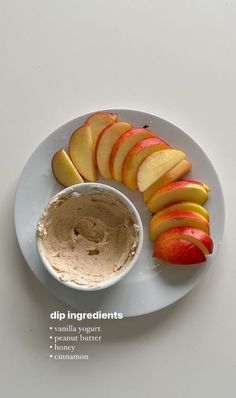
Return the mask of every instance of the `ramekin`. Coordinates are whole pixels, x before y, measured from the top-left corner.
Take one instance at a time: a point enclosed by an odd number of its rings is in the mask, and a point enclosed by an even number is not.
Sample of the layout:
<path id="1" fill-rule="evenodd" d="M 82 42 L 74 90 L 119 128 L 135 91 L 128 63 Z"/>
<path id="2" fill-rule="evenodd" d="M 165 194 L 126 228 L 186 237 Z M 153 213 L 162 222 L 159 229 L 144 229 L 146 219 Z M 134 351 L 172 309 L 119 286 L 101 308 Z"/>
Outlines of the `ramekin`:
<path id="1" fill-rule="evenodd" d="M 88 291 L 92 291 L 104 289 L 110 287 L 118 282 L 126 276 L 135 265 L 141 251 L 143 242 L 143 227 L 141 219 L 137 210 L 131 201 L 122 193 L 116 189 L 107 185 L 99 183 L 90 183 L 88 182 L 75 185 L 64 189 L 49 200 L 48 206 L 44 210 L 39 219 L 36 230 L 36 241 L 38 252 L 43 264 L 49 273 L 59 282 L 71 288 L 79 290 Z M 37 232 L 39 223 L 41 219 L 42 215 L 47 209 L 51 202 L 62 197 L 74 192 L 79 193 L 87 193 L 89 194 L 103 192 L 107 192 L 113 195 L 119 199 L 126 207 L 132 215 L 134 219 L 134 223 L 137 227 L 138 244 L 134 256 L 130 261 L 128 265 L 124 267 L 124 269 L 114 276 L 103 281 L 97 286 L 87 286 L 79 285 L 70 281 L 63 281 L 60 277 L 56 270 L 55 270 L 45 256 L 41 247 L 40 240 Z"/>

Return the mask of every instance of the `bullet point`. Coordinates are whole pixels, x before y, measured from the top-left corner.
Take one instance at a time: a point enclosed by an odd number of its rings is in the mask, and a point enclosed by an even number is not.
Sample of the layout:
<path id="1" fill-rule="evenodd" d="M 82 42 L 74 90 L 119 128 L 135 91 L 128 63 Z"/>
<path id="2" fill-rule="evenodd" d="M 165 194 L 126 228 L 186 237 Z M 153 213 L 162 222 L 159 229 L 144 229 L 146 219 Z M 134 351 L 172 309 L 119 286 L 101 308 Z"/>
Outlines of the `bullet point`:
<path id="1" fill-rule="evenodd" d="M 49 347 L 52 348 L 52 346 Z"/>
<path id="2" fill-rule="evenodd" d="M 50 355 L 50 358 L 52 358 L 52 355 Z"/>
<path id="3" fill-rule="evenodd" d="M 52 339 L 52 336 L 50 336 L 50 339 Z"/>
<path id="4" fill-rule="evenodd" d="M 52 330 L 52 327 L 50 327 L 50 330 Z"/>

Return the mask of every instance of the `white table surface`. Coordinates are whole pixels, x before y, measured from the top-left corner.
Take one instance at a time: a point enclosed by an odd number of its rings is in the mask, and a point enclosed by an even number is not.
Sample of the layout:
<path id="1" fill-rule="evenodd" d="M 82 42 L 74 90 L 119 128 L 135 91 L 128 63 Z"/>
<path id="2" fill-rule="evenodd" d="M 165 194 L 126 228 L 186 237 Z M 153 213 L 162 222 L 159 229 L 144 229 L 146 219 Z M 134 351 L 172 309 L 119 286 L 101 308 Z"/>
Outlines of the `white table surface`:
<path id="1" fill-rule="evenodd" d="M 235 376 L 236 360 L 236 318 L 235 205 L 236 201 L 235 176 L 236 159 L 235 150 L 236 122 L 235 112 L 236 72 L 236 2 L 215 0 L 184 1 L 100 0 L 31 0 L 13 1 L 1 0 L 0 34 L 1 46 L 0 87 L 1 105 L 0 120 L 1 142 L 1 229 L 0 238 L 1 260 L 1 287 L 0 291 L 1 319 L 1 391 L 7 397 L 63 397 L 68 395 L 86 397 L 110 397 L 212 398 L 234 398 L 236 394 Z M 36 146 L 55 128 L 78 115 L 102 108 L 124 108 L 139 109 L 156 114 L 171 121 L 185 130 L 202 146 L 214 164 L 223 185 L 226 208 L 226 225 L 223 245 L 215 263 L 200 285 L 180 302 L 159 313 L 117 321 L 104 321 L 99 323 L 103 328 L 103 343 L 87 345 L 88 361 L 57 361 L 49 359 L 49 313 L 55 310 L 66 311 L 70 308 L 57 300 L 40 284 L 28 269 L 19 250 L 14 232 L 13 213 L 14 197 L 18 178 L 25 163 Z"/>

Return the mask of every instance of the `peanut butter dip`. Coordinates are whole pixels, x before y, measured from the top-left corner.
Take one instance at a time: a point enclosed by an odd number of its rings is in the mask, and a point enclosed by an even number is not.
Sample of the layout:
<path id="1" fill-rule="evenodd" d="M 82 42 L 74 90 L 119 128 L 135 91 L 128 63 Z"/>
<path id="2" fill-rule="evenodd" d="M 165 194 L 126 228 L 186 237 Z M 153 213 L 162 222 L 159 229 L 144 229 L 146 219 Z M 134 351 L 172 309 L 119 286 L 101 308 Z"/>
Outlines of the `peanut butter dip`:
<path id="1" fill-rule="evenodd" d="M 134 217 L 127 208 L 118 198 L 111 194 L 104 191 L 96 193 L 71 193 L 66 196 L 60 196 L 50 202 L 49 205 L 42 215 L 38 224 L 37 231 L 37 235 L 39 248 L 50 264 L 58 273 L 61 280 L 66 282 L 69 281 L 79 285 L 83 285 L 92 287 L 97 286 L 103 281 L 108 279 L 120 272 L 128 265 L 136 253 L 138 242 L 138 228 L 134 221 Z"/>

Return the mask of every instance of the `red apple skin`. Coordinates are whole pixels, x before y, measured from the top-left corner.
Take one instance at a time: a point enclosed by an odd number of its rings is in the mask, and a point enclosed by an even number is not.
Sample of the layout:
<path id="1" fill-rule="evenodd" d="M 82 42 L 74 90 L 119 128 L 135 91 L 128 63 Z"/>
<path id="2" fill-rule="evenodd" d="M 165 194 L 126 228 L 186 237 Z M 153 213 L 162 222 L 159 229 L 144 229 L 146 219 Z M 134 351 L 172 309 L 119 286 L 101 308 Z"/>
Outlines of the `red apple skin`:
<path id="1" fill-rule="evenodd" d="M 113 123 L 112 123 L 104 128 L 99 135 L 96 143 L 95 152 L 97 155 L 97 149 L 102 138 L 112 126 L 116 123 L 118 123 L 117 121 Z M 124 132 L 123 134 L 132 129 L 133 129 L 132 125 L 130 123 L 130 129 Z M 129 124 L 128 121 L 127 123 Z"/>
<path id="2" fill-rule="evenodd" d="M 163 187 L 154 193 L 148 201 L 147 205 L 150 211 L 157 213 L 163 209 L 167 206 L 176 202 L 189 201 L 195 202 L 201 205 L 206 201 L 208 197 L 208 193 L 204 187 L 204 185 L 200 183 L 197 183 L 185 180 L 181 180 L 179 181 L 173 182 Z"/>
<path id="3" fill-rule="evenodd" d="M 190 221 L 192 220 L 196 220 L 203 228 L 208 235 L 210 235 L 210 229 L 208 221 L 202 216 L 199 214 L 195 212 L 191 211 L 174 211 L 172 212 L 166 213 L 165 215 L 158 217 L 158 214 L 154 215 L 151 220 L 150 223 L 150 235 L 151 239 L 156 240 L 164 231 L 162 231 L 157 237 L 156 232 L 157 226 L 163 223 L 163 222 L 174 221 L 172 226 L 167 229 L 174 228 L 176 228 L 180 226 L 189 226 Z M 182 225 L 173 225 L 177 222 L 178 223 L 182 223 Z M 186 225 L 183 225 L 183 221 L 184 223 Z M 200 228 L 200 226 L 197 227 Z"/>
<path id="4" fill-rule="evenodd" d="M 204 185 L 206 185 L 199 181 L 189 180 L 179 180 L 181 181 L 177 181 L 170 183 L 159 190 L 159 192 L 168 192 L 168 191 L 183 187 L 188 186 L 191 184 L 196 184 L 200 185 L 205 189 Z"/>
<path id="5" fill-rule="evenodd" d="M 197 203 L 186 201 L 182 201 L 180 202 L 175 202 L 164 207 L 159 211 L 155 214 L 157 214 L 160 216 L 172 211 L 193 211 L 201 215 L 202 216 L 209 222 L 209 215 L 206 209 L 202 206 Z M 202 209 L 204 214 L 202 214 L 199 210 L 199 208 Z M 197 206 L 196 208 L 193 206 Z"/>
<path id="6" fill-rule="evenodd" d="M 210 187 L 206 184 L 200 181 L 196 180 L 188 180 L 189 182 L 198 184 L 202 185 L 207 192 L 209 192 L 211 190 Z"/>
<path id="7" fill-rule="evenodd" d="M 163 240 L 160 236 L 154 243 L 154 248 L 153 257 L 164 261 L 172 264 L 181 265 L 192 265 L 202 263 L 206 261 L 206 257 L 200 249 L 192 243 L 182 239 L 167 239 Z"/>
<path id="8" fill-rule="evenodd" d="M 165 146 L 163 149 L 171 148 L 171 146 L 163 140 L 160 138 L 156 136 L 156 137 L 147 138 L 134 145 L 130 150 L 127 155 L 127 158 L 137 154 L 140 151 L 145 148 L 150 146 L 151 145 L 159 144 Z"/>
<path id="9" fill-rule="evenodd" d="M 130 189 L 135 190 L 138 188 L 137 183 L 137 175 L 138 169 L 143 160 L 150 154 L 154 152 L 162 150 L 171 148 L 167 143 L 158 137 L 152 137 L 150 138 L 146 138 L 134 145 L 129 151 L 124 161 L 123 166 L 123 183 L 129 187 Z"/>
<path id="10" fill-rule="evenodd" d="M 140 128 L 131 128 L 131 129 L 121 135 L 121 136 L 117 141 L 113 148 L 110 159 L 110 168 L 112 175 L 113 173 L 113 167 L 116 154 L 121 145 L 130 137 L 136 134 L 138 134 L 145 131 L 150 134 L 150 138 L 153 137 L 157 137 L 155 134 L 150 131 L 146 129 Z M 149 136 L 145 137 L 148 138 L 148 137 Z"/>
<path id="11" fill-rule="evenodd" d="M 171 228 L 161 234 L 159 238 L 163 241 L 171 239 L 190 239 L 191 241 L 191 237 L 201 242 L 205 247 L 209 255 L 213 252 L 213 241 L 210 236 L 203 231 L 197 228 L 187 227 L 174 227 L 176 228 Z"/>

